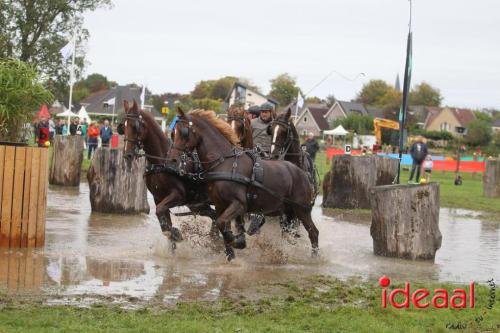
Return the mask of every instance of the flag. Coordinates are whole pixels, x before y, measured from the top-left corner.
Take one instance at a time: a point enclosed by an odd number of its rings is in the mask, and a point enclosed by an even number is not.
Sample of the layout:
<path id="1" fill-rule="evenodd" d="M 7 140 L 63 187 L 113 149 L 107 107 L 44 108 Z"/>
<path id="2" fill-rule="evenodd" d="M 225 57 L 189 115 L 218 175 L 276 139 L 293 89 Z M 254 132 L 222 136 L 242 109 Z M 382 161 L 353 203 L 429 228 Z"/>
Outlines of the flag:
<path id="1" fill-rule="evenodd" d="M 175 116 L 169 126 L 169 129 L 172 130 L 174 129 L 178 120 L 178 118 L 179 117 Z"/>
<path id="2" fill-rule="evenodd" d="M 145 99 L 145 85 L 143 85 L 142 90 L 140 97 L 141 101 L 141 109 L 144 109 Z"/>
<path id="3" fill-rule="evenodd" d="M 61 56 L 62 56 L 64 61 L 65 61 L 70 57 L 72 56 L 74 50 L 73 49 L 73 39 L 72 39 L 61 49 L 60 50 Z"/>
<path id="4" fill-rule="evenodd" d="M 400 184 L 400 175 L 402 155 L 404 147 L 404 129 L 406 120 L 406 116 L 408 103 L 409 92 L 411 83 L 412 63 L 412 33 L 410 28 L 408 33 L 407 42 L 407 48 L 405 69 L 403 91 L 403 95 L 399 115 L 400 132 L 399 135 L 399 164 L 398 171 L 396 179 L 396 184 Z"/>
<path id="5" fill-rule="evenodd" d="M 106 104 L 111 105 L 115 105 L 115 97 L 112 98 L 104 102 Z"/>

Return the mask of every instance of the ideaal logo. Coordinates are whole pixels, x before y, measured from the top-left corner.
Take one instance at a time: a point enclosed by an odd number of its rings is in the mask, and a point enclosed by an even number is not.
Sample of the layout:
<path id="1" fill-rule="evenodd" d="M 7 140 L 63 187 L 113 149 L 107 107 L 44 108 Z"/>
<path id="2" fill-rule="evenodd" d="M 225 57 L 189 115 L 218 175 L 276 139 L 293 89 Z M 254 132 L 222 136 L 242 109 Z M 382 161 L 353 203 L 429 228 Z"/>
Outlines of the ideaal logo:
<path id="1" fill-rule="evenodd" d="M 451 307 L 456 309 L 471 308 L 475 308 L 474 282 L 470 282 L 468 289 L 454 289 L 451 296 L 447 290 L 438 288 L 432 292 L 424 288 L 420 288 L 413 291 L 411 289 L 410 283 L 406 281 L 404 289 L 399 288 L 393 289 L 389 294 L 386 288 L 390 286 L 390 280 L 387 276 L 383 276 L 379 279 L 379 283 L 382 288 L 382 295 L 381 302 L 382 308 L 387 308 L 388 305 L 398 309 L 406 308 L 410 308 L 410 303 L 416 308 L 422 309 L 431 306 L 435 308 L 447 308 Z M 402 296 L 397 298 L 400 302 L 395 301 L 398 295 Z"/>

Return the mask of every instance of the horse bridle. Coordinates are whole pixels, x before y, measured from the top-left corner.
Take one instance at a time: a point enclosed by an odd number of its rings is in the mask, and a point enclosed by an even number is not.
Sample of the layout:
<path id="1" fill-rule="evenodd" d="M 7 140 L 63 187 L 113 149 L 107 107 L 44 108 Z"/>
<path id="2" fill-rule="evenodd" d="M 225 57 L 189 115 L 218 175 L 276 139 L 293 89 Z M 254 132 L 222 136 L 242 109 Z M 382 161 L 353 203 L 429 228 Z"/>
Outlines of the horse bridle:
<path id="1" fill-rule="evenodd" d="M 285 127 L 287 132 L 286 137 L 286 139 L 279 145 L 277 145 L 274 141 L 274 137 L 271 142 L 272 146 L 274 144 L 278 150 L 279 159 L 284 159 L 287 154 L 290 147 L 294 140 L 293 135 L 291 128 L 291 123 L 280 120 L 276 120 L 276 119 L 271 122 L 271 127 L 275 124 L 279 126 L 283 126 L 284 129 Z"/>
<path id="2" fill-rule="evenodd" d="M 139 153 L 143 148 L 143 142 L 139 138 L 139 133 L 144 124 L 143 118 L 141 114 L 136 115 L 130 114 L 126 114 L 124 123 L 119 125 L 118 130 L 118 134 L 124 135 L 125 146 L 124 149 L 126 150 L 129 142 L 134 144 L 133 156 L 136 157 L 140 155 Z M 135 122 L 133 123 L 135 134 L 135 138 L 131 139 L 125 133 L 122 127 L 120 131 L 120 125 L 127 126 L 129 120 Z"/>

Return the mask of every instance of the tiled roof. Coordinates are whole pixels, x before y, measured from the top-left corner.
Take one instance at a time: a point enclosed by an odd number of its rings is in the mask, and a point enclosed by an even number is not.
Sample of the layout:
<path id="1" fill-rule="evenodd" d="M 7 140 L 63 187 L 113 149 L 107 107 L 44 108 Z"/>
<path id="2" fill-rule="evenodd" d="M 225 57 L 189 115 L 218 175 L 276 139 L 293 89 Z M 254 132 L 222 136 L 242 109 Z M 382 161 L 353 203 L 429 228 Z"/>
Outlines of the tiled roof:
<path id="1" fill-rule="evenodd" d="M 500 127 L 500 118 L 496 119 L 496 120 L 493 124 L 492 126 L 495 127 Z"/>
<path id="2" fill-rule="evenodd" d="M 353 112 L 355 112 L 359 113 L 363 115 L 368 115 L 368 112 L 362 103 L 354 102 L 338 101 L 346 115 L 348 115 Z"/>
<path id="3" fill-rule="evenodd" d="M 321 131 L 327 130 L 331 127 L 330 126 L 325 118 L 325 116 L 329 109 L 327 106 L 319 105 L 309 105 L 305 107 L 310 111 L 308 112 L 310 112 Z"/>

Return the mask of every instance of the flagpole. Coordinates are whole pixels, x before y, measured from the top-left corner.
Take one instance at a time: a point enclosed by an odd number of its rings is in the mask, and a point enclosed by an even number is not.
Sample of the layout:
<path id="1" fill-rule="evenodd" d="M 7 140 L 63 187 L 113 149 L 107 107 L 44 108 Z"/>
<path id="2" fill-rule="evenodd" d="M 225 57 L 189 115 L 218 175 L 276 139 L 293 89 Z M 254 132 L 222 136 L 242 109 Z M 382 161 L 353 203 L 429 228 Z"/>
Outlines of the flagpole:
<path id="1" fill-rule="evenodd" d="M 74 73 L 75 58 L 76 48 L 76 28 L 73 33 L 73 43 L 72 60 L 70 72 L 70 83 L 69 104 L 69 110 L 71 113 L 72 107 L 72 95 L 73 91 Z M 69 134 L 69 130 L 71 118 L 70 113 L 68 116 L 68 123 L 67 134 Z"/>
<path id="2" fill-rule="evenodd" d="M 407 40 L 407 44 L 405 70 L 404 82 L 403 91 L 403 96 L 399 114 L 399 124 L 400 128 L 399 139 L 399 147 L 398 170 L 395 183 L 400 184 L 401 163 L 402 159 L 403 150 L 404 142 L 404 128 L 406 120 L 406 114 L 408 103 L 408 98 L 410 86 L 412 65 L 412 31 L 411 27 L 412 13 L 412 4 L 411 0 L 409 0 L 410 4 L 410 9 L 409 28 Z"/>

